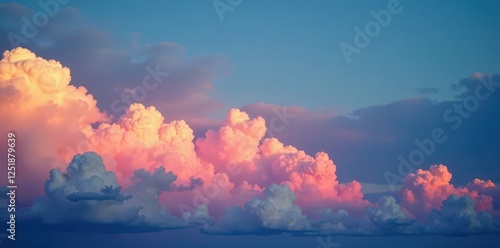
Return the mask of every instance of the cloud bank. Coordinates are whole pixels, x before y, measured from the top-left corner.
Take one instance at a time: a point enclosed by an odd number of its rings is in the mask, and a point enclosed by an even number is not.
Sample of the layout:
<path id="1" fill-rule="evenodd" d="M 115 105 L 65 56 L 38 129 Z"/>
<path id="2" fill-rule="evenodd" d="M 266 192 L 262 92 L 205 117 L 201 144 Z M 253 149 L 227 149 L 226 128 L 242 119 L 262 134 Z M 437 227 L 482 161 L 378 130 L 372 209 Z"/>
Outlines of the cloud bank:
<path id="1" fill-rule="evenodd" d="M 451 184 L 452 176 L 445 165 L 432 165 L 428 170 L 418 169 L 404 178 L 404 184 L 398 194 L 399 202 L 393 196 L 385 196 L 374 202 L 366 200 L 359 181 L 340 181 L 337 173 L 346 167 L 338 167 L 326 152 L 317 152 L 311 155 L 276 138 L 266 138 L 266 119 L 260 116 L 253 118 L 240 109 L 231 109 L 221 127 L 207 131 L 203 137 L 195 138 L 193 129 L 183 120 L 168 120 L 153 106 L 147 107 L 139 103 L 130 104 L 121 116 L 114 121 L 103 111 L 99 109 L 92 95 L 85 88 L 72 86 L 69 69 L 54 60 L 44 60 L 23 47 L 4 52 L 0 65 L 0 94 L 8 96 L 2 99 L 0 118 L 8 120 L 0 125 L 2 131 L 13 129 L 30 140 L 21 147 L 26 159 L 19 162 L 24 180 L 21 185 L 29 181 L 35 189 L 49 176 L 44 185 L 43 195 L 22 212 L 23 221 L 35 223 L 40 226 L 65 227 L 77 223 L 85 229 L 90 227 L 116 231 L 146 231 L 193 226 L 200 226 L 203 232 L 211 234 L 266 234 L 289 232 L 307 235 L 320 234 L 366 235 L 411 234 L 434 234 L 461 235 L 483 233 L 498 233 L 498 210 L 494 208 L 493 200 L 499 189 L 493 182 L 477 179 L 462 187 Z"/>

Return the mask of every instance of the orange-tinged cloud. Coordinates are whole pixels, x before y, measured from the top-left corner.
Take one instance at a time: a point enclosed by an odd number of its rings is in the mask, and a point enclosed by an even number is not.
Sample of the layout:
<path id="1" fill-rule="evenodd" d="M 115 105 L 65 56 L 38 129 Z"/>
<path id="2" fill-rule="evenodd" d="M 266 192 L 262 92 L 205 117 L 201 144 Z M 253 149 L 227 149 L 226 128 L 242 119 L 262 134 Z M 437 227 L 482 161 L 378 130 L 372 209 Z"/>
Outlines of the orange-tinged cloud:
<path id="1" fill-rule="evenodd" d="M 107 121 L 108 117 L 97 108 L 95 99 L 87 91 L 84 87 L 76 87 L 69 84 L 71 79 L 70 70 L 54 60 L 46 60 L 37 56 L 29 50 L 22 48 L 17 48 L 3 53 L 3 57 L 0 61 L 0 116 L 1 120 L 0 129 L 3 134 L 13 130 L 18 136 L 18 143 L 17 150 L 24 153 L 18 158 L 19 172 L 23 176 L 18 178 L 19 183 L 34 188 L 28 194 L 39 193 L 44 179 L 47 172 L 52 168 L 57 166 L 54 161 L 67 163 L 61 160 L 61 150 L 67 146 L 73 146 L 80 140 L 85 138 L 84 133 L 91 130 L 91 123 Z M 5 178 L 1 177 L 0 182 L 4 182 Z M 4 150 L 5 144 L 0 146 Z"/>
<path id="2" fill-rule="evenodd" d="M 96 107 L 96 102 L 91 95 L 87 94 L 87 90 L 83 87 L 77 87 L 68 84 L 71 81 L 70 70 L 54 60 L 46 60 L 23 48 L 17 48 L 10 51 L 4 51 L 2 60 L 0 60 L 0 86 L 3 93 L 7 91 L 8 95 L 13 96 L 9 98 L 2 98 L 0 107 L 3 114 L 11 113 L 15 112 L 18 115 L 29 115 L 38 112 L 44 108 L 53 108 L 52 116 L 46 122 L 49 124 L 58 125 L 65 121 L 78 121 L 78 124 L 83 125 L 99 121 L 106 120 L 106 116 Z M 71 107 L 75 111 L 79 118 L 69 119 L 62 115 L 61 110 L 65 110 Z"/>

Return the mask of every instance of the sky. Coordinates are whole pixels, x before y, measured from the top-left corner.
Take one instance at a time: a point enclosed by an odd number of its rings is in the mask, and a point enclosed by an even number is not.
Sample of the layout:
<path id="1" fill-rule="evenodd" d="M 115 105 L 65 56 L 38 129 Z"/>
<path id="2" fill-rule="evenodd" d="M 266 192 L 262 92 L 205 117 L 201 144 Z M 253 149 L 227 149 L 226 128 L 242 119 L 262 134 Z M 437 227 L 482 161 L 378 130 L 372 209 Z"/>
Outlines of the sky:
<path id="1" fill-rule="evenodd" d="M 398 247 L 404 245 L 439 247 L 497 247 L 500 222 L 499 124 L 500 54 L 500 2 L 487 0 L 444 2 L 408 0 L 346 1 L 257 1 L 235 0 L 195 1 L 98 1 L 43 0 L 39 1 L 0 1 L 0 131 L 7 142 L 2 142 L 0 160 L 8 161 L 1 171 L 0 218 L 3 222 L 0 247 L 106 247 L 113 246 L 182 247 L 281 247 Z"/>

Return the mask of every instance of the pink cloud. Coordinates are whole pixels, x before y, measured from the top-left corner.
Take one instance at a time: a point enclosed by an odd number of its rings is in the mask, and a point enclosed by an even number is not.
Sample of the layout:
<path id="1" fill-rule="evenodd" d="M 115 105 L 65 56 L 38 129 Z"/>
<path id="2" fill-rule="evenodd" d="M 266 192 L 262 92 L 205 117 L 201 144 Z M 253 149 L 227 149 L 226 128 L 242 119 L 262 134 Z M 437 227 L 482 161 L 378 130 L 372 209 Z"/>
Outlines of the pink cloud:
<path id="1" fill-rule="evenodd" d="M 443 201 L 452 195 L 461 196 L 468 196 L 475 202 L 475 211 L 493 210 L 492 200 L 494 199 L 490 196 L 480 194 L 474 189 L 482 186 L 491 184 L 477 179 L 466 187 L 456 187 L 450 183 L 452 176 L 445 165 L 433 165 L 427 170 L 418 169 L 415 173 L 409 174 L 404 180 L 404 185 L 399 192 L 402 201 L 401 205 L 407 209 L 418 218 L 424 220 L 432 209 L 441 209 Z"/>

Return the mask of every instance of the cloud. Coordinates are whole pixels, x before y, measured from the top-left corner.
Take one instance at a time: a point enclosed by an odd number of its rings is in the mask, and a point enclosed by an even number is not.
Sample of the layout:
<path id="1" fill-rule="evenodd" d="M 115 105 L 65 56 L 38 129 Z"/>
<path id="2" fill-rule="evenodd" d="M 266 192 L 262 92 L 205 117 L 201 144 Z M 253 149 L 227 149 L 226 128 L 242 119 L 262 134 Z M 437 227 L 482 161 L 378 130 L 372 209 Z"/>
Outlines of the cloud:
<path id="1" fill-rule="evenodd" d="M 294 231 L 295 230 L 306 230 L 311 227 L 305 215 L 303 215 L 300 207 L 293 205 L 296 198 L 295 193 L 290 190 L 287 186 L 280 186 L 273 184 L 264 190 L 264 199 L 259 199 L 257 198 L 245 204 L 246 209 L 249 214 L 259 219 L 263 227 L 273 229 Z"/>
<path id="2" fill-rule="evenodd" d="M 461 196 L 468 196 L 473 199 L 477 211 L 489 210 L 493 210 L 492 200 L 493 200 L 491 196 L 483 195 L 478 194 L 476 191 L 465 188 L 456 187 L 450 183 L 452 176 L 447 167 L 443 165 L 435 165 L 430 167 L 428 171 L 426 170 L 419 169 L 414 173 L 409 174 L 404 180 L 404 186 L 400 189 L 399 193 L 401 197 L 402 205 L 418 218 L 423 219 L 427 218 L 429 212 L 433 209 L 441 209 L 442 202 L 452 195 Z"/>
<path id="3" fill-rule="evenodd" d="M 91 124 L 109 120 L 107 116 L 97 108 L 95 99 L 87 91 L 84 87 L 76 87 L 70 84 L 71 77 L 69 68 L 62 66 L 59 62 L 38 57 L 29 50 L 22 48 L 17 48 L 3 53 L 3 57 L 0 61 L 0 95 L 10 96 L 0 99 L 0 117 L 4 120 L 0 125 L 0 130 L 5 133 L 10 132 L 16 133 L 19 138 L 25 138 L 31 142 L 19 142 L 17 147 L 31 155 L 20 159 L 16 162 L 24 165 L 18 167 L 18 173 L 25 175 L 18 178 L 19 183 L 34 189 L 27 194 L 40 193 L 36 189 L 41 188 L 34 186 L 42 183 L 42 178 L 36 176 L 46 172 L 54 166 L 55 158 L 59 157 L 58 152 L 64 147 L 84 138 L 85 131 L 91 129 Z M 7 149 L 6 144 L 1 146 L 3 150 Z M 4 182 L 5 178 L 1 178 L 0 182 Z"/>
<path id="4" fill-rule="evenodd" d="M 231 207 L 227 208 L 220 221 L 213 226 L 204 229 L 205 232 L 210 233 L 224 234 L 245 233 L 245 232 L 252 233 L 257 232 L 261 229 L 272 230 L 276 232 L 287 231 L 306 231 L 311 229 L 311 224 L 300 208 L 294 204 L 295 198 L 295 193 L 291 191 L 289 187 L 272 184 L 264 192 L 263 198 L 256 198 L 245 203 L 245 212 L 239 207 Z"/>
<path id="5" fill-rule="evenodd" d="M 379 228 L 378 232 L 387 233 L 392 233 L 405 234 L 417 233 L 420 231 L 417 222 L 409 217 L 409 213 L 397 203 L 395 198 L 391 196 L 384 196 L 377 201 L 376 207 L 368 207 L 368 210 L 367 210 L 369 218 L 374 225 Z"/>
<path id="6" fill-rule="evenodd" d="M 500 223 L 494 220 L 489 213 L 475 210 L 474 201 L 467 196 L 460 197 L 453 194 L 444 201 L 442 210 L 433 209 L 428 219 L 424 221 L 415 220 L 408 211 L 399 205 L 394 197 L 386 196 L 379 199 L 374 205 L 366 207 L 363 215 L 358 217 L 352 216 L 346 211 L 342 209 L 337 211 L 328 208 L 317 211 L 317 218 L 310 218 L 304 214 L 300 208 L 294 204 L 295 195 L 285 186 L 272 185 L 265 190 L 262 198 L 256 198 L 246 203 L 244 210 L 239 206 L 232 206 L 227 208 L 222 216 L 214 223 L 205 225 L 202 231 L 209 234 L 235 235 L 250 234 L 266 235 L 287 232 L 306 235 L 353 235 L 358 236 L 401 235 L 464 235 L 494 233 L 500 233 Z"/>
<path id="7" fill-rule="evenodd" d="M 62 228 L 71 223 L 81 223 L 83 229 L 90 227 L 100 229 L 99 225 L 111 225 L 115 232 L 126 231 L 143 231 L 187 227 L 202 219 L 206 221 L 210 220 L 206 207 L 201 207 L 191 213 L 187 213 L 183 219 L 173 216 L 160 205 L 158 200 L 161 193 L 173 190 L 172 183 L 176 180 L 176 176 L 171 172 L 166 172 L 162 166 L 152 173 L 141 170 L 134 171 L 134 184 L 128 191 L 132 194 L 123 194 L 113 172 L 107 171 L 100 156 L 92 152 L 88 152 L 81 155 L 76 155 L 67 168 L 67 174 L 55 169 L 50 172 L 50 177 L 45 184 L 45 190 L 46 196 L 37 199 L 33 206 L 23 211 L 20 218 L 24 221 L 33 222 L 34 226 L 44 224 L 54 227 Z"/>
<path id="8" fill-rule="evenodd" d="M 258 150 L 259 141 L 263 138 L 266 130 L 265 125 L 265 120 L 261 117 L 251 120 L 247 114 L 237 109 L 231 109 L 228 114 L 226 121 L 223 124 L 219 131 L 210 130 L 206 132 L 206 137 L 199 138 L 196 142 L 199 156 L 204 160 L 214 164 L 239 163 L 252 160 L 255 157 Z"/>
<path id="9" fill-rule="evenodd" d="M 499 221 L 494 221 L 491 215 L 484 211 L 478 212 L 475 211 L 476 207 L 473 200 L 470 197 L 466 196 L 459 197 L 455 195 L 450 195 L 442 204 L 442 210 L 433 210 L 429 218 L 429 223 L 426 229 L 430 232 L 451 235 L 461 235 L 475 233 L 492 233 L 490 232 L 498 233 L 500 225 Z"/>
<path id="10" fill-rule="evenodd" d="M 474 202 L 485 203 L 481 201 L 490 198 L 473 191 L 464 190 L 465 194 L 470 195 L 461 197 L 453 194 L 462 192 L 449 183 L 451 175 L 443 165 L 439 166 L 432 166 L 429 172 L 418 171 L 414 174 L 426 174 L 428 182 L 422 181 L 422 178 L 416 180 L 427 186 L 428 193 L 420 191 L 422 195 L 428 196 L 430 199 L 418 199 L 417 202 L 439 202 L 439 206 L 428 210 L 428 217 L 424 219 L 414 218 L 423 210 L 410 205 L 412 212 L 397 203 L 395 198 L 391 196 L 383 196 L 376 203 L 365 206 L 361 215 L 352 215 L 350 210 L 325 208 L 321 209 L 314 215 L 304 215 L 302 209 L 295 204 L 295 194 L 290 194 L 287 186 L 281 186 L 273 185 L 265 189 L 263 198 L 256 198 L 246 203 L 244 211 L 240 206 L 228 207 L 220 219 L 214 224 L 203 230 L 212 234 L 243 234 L 247 233 L 266 234 L 277 232 L 299 232 L 311 234 L 330 235 L 413 235 L 442 234 L 467 235 L 481 233 L 500 233 L 499 225 L 490 214 L 475 206 Z M 444 190 L 438 193 L 430 193 L 433 185 Z M 475 184 L 488 185 L 492 186 L 488 182 L 475 180 Z M 409 181 L 414 179 L 413 173 L 407 177 Z M 408 201 L 403 200 L 404 204 L 408 205 Z M 441 194 L 447 196 L 442 199 Z M 287 221 L 282 220 L 285 215 Z M 474 201 L 469 196 L 475 197 Z M 407 192 L 406 188 L 401 192 Z M 293 225 L 298 222 L 301 225 Z M 460 202 L 455 200 L 460 198 Z"/>
<path id="11" fill-rule="evenodd" d="M 131 198 L 131 195 L 125 196 L 120 194 L 121 188 L 122 187 L 118 187 L 108 186 L 103 188 L 102 188 L 99 193 L 95 192 L 77 192 L 69 194 L 66 198 L 71 201 L 82 201 L 91 200 L 102 201 L 107 200 L 122 201 L 127 200 Z"/>
<path id="12" fill-rule="evenodd" d="M 122 115 L 112 119 L 97 108 L 96 100 L 85 89 L 72 86 L 69 70 L 58 62 L 37 57 L 27 49 L 18 48 L 5 52 L 0 64 L 0 87 L 8 96 L 0 107 L 17 117 L 0 124 L 3 131 L 17 126 L 16 132 L 28 140 L 22 150 L 34 153 L 18 163 L 25 178 L 34 179 L 33 186 L 50 171 L 50 178 L 45 183 L 44 194 L 31 207 L 24 210 L 22 219 L 40 228 L 45 227 L 82 231 L 90 229 L 121 232 L 151 231 L 192 226 L 203 226 L 203 231 L 212 234 L 271 234 L 283 232 L 306 234 L 377 235 L 402 234 L 446 234 L 455 231 L 450 223 L 463 223 L 461 215 L 463 211 L 482 227 L 459 229 L 461 234 L 497 233 L 496 225 L 485 217 L 497 218 L 493 203 L 498 187 L 490 181 L 477 179 L 463 187 L 453 185 L 448 167 L 441 165 L 431 166 L 429 170 L 419 169 L 405 177 L 399 203 L 392 197 L 383 197 L 374 203 L 365 199 L 360 182 L 342 177 L 340 172 L 354 170 L 349 166 L 333 161 L 327 152 L 317 151 L 311 153 L 269 135 L 269 128 L 273 129 L 273 117 L 252 117 L 243 110 L 231 108 L 221 126 L 206 131 L 204 136 L 195 139 L 194 132 L 185 120 L 168 119 L 155 107 L 137 103 L 129 104 Z M 247 108 L 251 111 L 268 111 L 298 134 L 326 127 L 324 122 L 340 129 L 328 133 L 329 139 L 346 141 L 345 146 L 359 142 L 369 145 L 392 144 L 393 138 L 407 135 L 401 126 L 390 131 L 386 128 L 380 114 L 385 117 L 404 114 L 413 108 L 418 113 L 426 113 L 434 105 L 428 100 L 399 101 L 391 105 L 355 111 L 353 117 L 314 113 L 295 106 L 276 114 L 271 105 L 262 104 Z M 470 198 L 473 203 L 462 209 L 449 198 L 454 196 Z M 309 116 L 316 123 L 307 129 L 292 128 L 291 116 L 300 123 L 307 124 Z M 55 157 L 59 162 L 69 160 L 66 172 L 52 163 Z M 394 120 L 401 125 L 414 118 L 408 117 Z M 395 111 L 389 114 L 387 108 Z"/>
<path id="13" fill-rule="evenodd" d="M 40 218 L 43 223 L 63 223 L 69 221 L 77 221 L 96 223 L 132 222 L 138 213 L 139 208 L 129 207 L 124 206 L 126 201 L 118 201 L 108 195 L 107 199 L 100 199 L 105 197 L 102 193 L 108 191 L 109 187 L 120 189 L 113 172 L 106 171 L 101 159 L 97 154 L 89 152 L 82 155 L 76 155 L 64 173 L 57 169 L 50 170 L 50 177 L 45 184 L 45 190 L 46 196 L 37 199 L 34 205 L 27 211 L 27 215 L 31 218 Z M 128 198 L 118 192 L 116 197 Z"/>
<path id="14" fill-rule="evenodd" d="M 215 165 L 215 171 L 228 174 L 232 182 L 236 184 L 254 184 L 262 188 L 277 182 L 285 185 L 298 194 L 298 202 L 302 207 L 326 205 L 333 202 L 364 206 L 369 204 L 362 199 L 361 185 L 355 181 L 344 184 L 338 182 L 336 174 L 336 166 L 326 153 L 320 152 L 313 157 L 292 146 L 286 146 L 274 138 L 263 138 L 267 130 L 265 120 L 260 117 L 250 118 L 245 112 L 235 109 L 231 109 L 222 127 L 217 130 L 210 130 L 206 132 L 206 136 L 199 138 L 196 142 L 197 152 L 201 159 Z"/>
<path id="15" fill-rule="evenodd" d="M 500 187 L 494 184 L 491 180 L 487 180 L 487 181 L 476 178 L 471 182 L 467 183 L 466 188 L 472 191 L 476 191 L 479 194 L 490 196 L 493 198 L 493 206 L 495 211 L 496 211 L 500 210 Z"/>
<path id="16" fill-rule="evenodd" d="M 177 188 L 189 187 L 194 183 L 199 185 L 203 184 L 200 188 L 184 194 L 177 194 L 176 200 L 164 200 L 168 208 L 175 209 L 179 204 L 194 203 L 190 207 L 196 207 L 201 204 L 207 204 L 216 216 L 222 214 L 222 210 L 228 203 L 242 204 L 249 198 L 261 192 L 263 188 L 273 183 L 284 183 L 300 195 L 299 202 L 304 205 L 327 204 L 323 199 L 329 199 L 333 202 L 356 205 L 359 201 L 362 206 L 369 204 L 362 199 L 361 185 L 355 181 L 345 184 L 339 183 L 336 178 L 336 168 L 326 153 L 317 153 L 314 158 L 291 146 L 285 146 L 277 140 L 263 138 L 266 131 L 265 120 L 259 117 L 252 119 L 243 111 L 236 109 L 229 111 L 227 118 L 218 130 L 208 130 L 205 135 L 194 142 L 193 130 L 183 121 L 172 121 L 166 124 L 162 115 L 153 107 L 146 107 L 141 104 L 132 104 L 115 124 L 104 123 L 88 134 L 89 149 L 104 155 L 106 164 L 111 164 L 111 169 L 117 173 L 118 181 L 126 186 L 130 184 L 128 178 L 132 175 L 132 171 L 143 168 L 147 171 L 160 165 L 164 166 L 178 176 L 175 184 Z"/>

